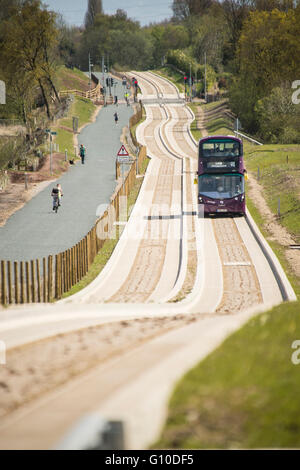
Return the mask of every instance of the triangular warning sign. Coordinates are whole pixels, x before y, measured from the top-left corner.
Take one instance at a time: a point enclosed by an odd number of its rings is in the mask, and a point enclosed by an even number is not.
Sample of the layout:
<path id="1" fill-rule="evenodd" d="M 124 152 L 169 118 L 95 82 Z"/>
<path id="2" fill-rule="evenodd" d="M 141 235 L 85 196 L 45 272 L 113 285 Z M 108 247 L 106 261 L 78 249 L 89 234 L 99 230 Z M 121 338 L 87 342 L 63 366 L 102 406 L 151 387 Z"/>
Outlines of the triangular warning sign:
<path id="1" fill-rule="evenodd" d="M 124 145 L 122 145 L 117 155 L 118 156 L 129 156 L 129 154 L 126 149 Z"/>

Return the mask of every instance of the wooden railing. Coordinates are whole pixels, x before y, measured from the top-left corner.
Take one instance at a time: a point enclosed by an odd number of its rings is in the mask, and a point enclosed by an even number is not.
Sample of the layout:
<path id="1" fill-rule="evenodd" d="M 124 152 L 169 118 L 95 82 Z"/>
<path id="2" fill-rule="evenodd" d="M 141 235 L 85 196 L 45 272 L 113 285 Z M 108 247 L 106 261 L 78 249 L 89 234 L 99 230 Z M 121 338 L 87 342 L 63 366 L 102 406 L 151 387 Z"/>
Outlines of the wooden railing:
<path id="1" fill-rule="evenodd" d="M 94 89 L 86 91 L 76 90 L 78 89 L 68 90 L 63 90 L 59 92 L 60 96 L 73 94 L 74 95 L 85 98 L 86 99 L 90 99 L 94 101 L 98 104 L 104 104 L 104 98 L 102 94 L 101 93 L 101 86 L 100 81 L 97 86 Z M 113 97 L 111 96 L 107 96 L 106 99 L 106 104 L 112 104 L 113 102 Z"/>
<path id="2" fill-rule="evenodd" d="M 124 183 L 120 183 L 112 197 L 107 209 L 84 238 L 71 248 L 56 255 L 51 255 L 45 258 L 28 261 L 0 261 L 0 304 L 5 305 L 48 302 L 59 299 L 85 276 L 98 253 L 106 240 L 115 236 L 116 226 L 115 222 L 120 218 L 121 197 L 128 196 L 136 180 L 136 167 L 133 163 L 125 177 Z M 141 147 L 137 158 L 140 166 L 146 157 L 146 147 Z"/>

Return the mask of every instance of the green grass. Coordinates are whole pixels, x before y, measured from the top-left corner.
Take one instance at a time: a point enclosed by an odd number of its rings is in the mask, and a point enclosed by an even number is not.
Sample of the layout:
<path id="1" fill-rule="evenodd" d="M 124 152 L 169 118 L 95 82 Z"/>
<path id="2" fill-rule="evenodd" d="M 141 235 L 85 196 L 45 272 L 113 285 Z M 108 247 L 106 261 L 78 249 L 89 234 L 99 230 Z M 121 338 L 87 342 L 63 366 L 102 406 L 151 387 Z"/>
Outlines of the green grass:
<path id="1" fill-rule="evenodd" d="M 233 134 L 233 125 L 231 119 L 221 114 L 218 117 L 218 115 L 212 119 L 205 125 L 209 135 L 223 134 L 224 135 Z M 210 111 L 219 106 L 223 101 L 215 102 L 205 104 L 189 103 L 188 105 L 196 116 L 198 106 L 202 106 L 201 107 L 205 113 L 205 111 Z M 191 125 L 191 131 L 194 137 L 197 141 L 204 136 L 201 131 L 197 129 L 196 119 Z"/>
<path id="2" fill-rule="evenodd" d="M 162 68 L 155 70 L 153 70 L 153 72 L 165 78 L 169 79 L 172 83 L 176 85 L 179 90 L 179 92 L 184 93 L 185 89 L 184 82 L 182 74 L 181 74 L 170 67 L 162 67 Z"/>
<path id="3" fill-rule="evenodd" d="M 197 142 L 203 137 L 202 132 L 198 129 L 197 128 L 197 122 L 195 118 L 194 120 L 191 124 L 190 128 L 193 136 L 194 138 Z M 194 103 L 189 103 L 188 105 L 193 112 L 195 116 L 196 116 L 198 105 Z"/>
<path id="4" fill-rule="evenodd" d="M 66 149 L 69 157 L 74 157 L 75 153 L 73 142 L 73 133 L 70 132 L 63 129 L 61 129 L 55 128 L 58 133 L 56 137 L 55 142 L 59 145 L 59 149 L 61 153 L 65 152 Z"/>
<path id="5" fill-rule="evenodd" d="M 57 69 L 55 81 L 57 87 L 59 91 L 64 90 L 71 90 L 75 89 L 84 91 L 88 91 L 89 78 L 82 72 L 78 69 L 74 68 L 75 69 L 69 69 L 64 66 L 61 66 Z"/>
<path id="6" fill-rule="evenodd" d="M 300 448 L 300 442 L 300 367 L 290 362 L 293 351 L 291 344 L 300 337 L 300 301 L 291 303 L 284 303 L 252 319 L 242 328 L 226 339 L 223 344 L 192 370 L 179 382 L 170 400 L 168 419 L 159 441 L 154 444 L 154 448 L 180 449 L 235 448 Z M 261 178 L 260 182 L 264 187 L 266 198 L 272 211 L 276 214 L 278 191 L 281 195 L 282 216 L 279 220 L 299 241 L 299 191 L 290 191 L 296 184 L 297 172 L 300 167 L 300 148 L 296 146 L 278 145 L 258 147 L 245 142 L 246 163 L 248 168 L 253 174 L 257 174 L 257 166 L 260 167 Z M 271 247 L 277 256 L 290 280 L 299 299 L 300 296 L 300 279 L 293 271 L 285 256 L 286 248 L 275 241 L 268 240 Z M 247 199 L 248 209 L 266 238 L 270 237 L 263 217 L 248 194 Z M 224 128 L 212 123 L 217 133 L 222 133 Z M 288 153 L 289 163 L 285 162 Z"/>
<path id="7" fill-rule="evenodd" d="M 290 232 L 297 242 L 300 242 L 300 145 L 265 145 L 260 147 L 253 147 L 246 151 L 246 164 L 249 171 L 257 178 L 259 168 L 259 182 L 263 186 L 265 197 L 272 212 L 277 215 L 278 205 L 278 198 L 280 198 L 280 223 Z"/>
<path id="8" fill-rule="evenodd" d="M 299 302 L 282 305 L 253 319 L 237 332 L 230 336 L 223 344 L 183 378 L 177 386 L 170 403 L 170 410 L 166 426 L 160 439 L 153 447 L 185 449 L 192 448 L 269 448 L 300 447 L 300 402 L 299 398 L 300 378 L 300 367 L 291 363 L 292 351 L 291 346 L 294 340 L 299 338 L 300 328 Z"/>
<path id="9" fill-rule="evenodd" d="M 75 153 L 73 139 L 73 133 L 72 128 L 73 126 L 72 117 L 75 116 L 79 118 L 79 128 L 85 124 L 90 122 L 96 108 L 94 104 L 89 100 L 79 97 L 74 97 L 74 101 L 71 106 L 68 112 L 68 116 L 58 121 L 52 129 L 53 130 L 57 131 L 57 136 L 55 137 L 55 141 L 59 146 L 60 152 L 68 151 L 68 156 L 74 157 Z M 65 126 L 71 130 L 62 129 L 58 126 Z"/>
<path id="10" fill-rule="evenodd" d="M 72 104 L 68 113 L 68 117 L 60 121 L 61 125 L 68 127 L 72 129 L 73 124 L 72 117 L 79 117 L 79 129 L 83 125 L 90 121 L 93 114 L 96 108 L 94 104 L 88 99 L 80 97 L 74 97 L 74 101 Z"/>

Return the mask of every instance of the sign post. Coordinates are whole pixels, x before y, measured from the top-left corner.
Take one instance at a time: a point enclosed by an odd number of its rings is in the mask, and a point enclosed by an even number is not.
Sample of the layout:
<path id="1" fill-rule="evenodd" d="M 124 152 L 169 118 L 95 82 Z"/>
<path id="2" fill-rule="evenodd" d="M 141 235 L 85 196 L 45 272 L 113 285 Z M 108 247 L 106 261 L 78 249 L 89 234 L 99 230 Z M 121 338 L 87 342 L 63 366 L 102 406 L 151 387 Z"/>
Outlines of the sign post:
<path id="1" fill-rule="evenodd" d="M 49 134 L 50 146 L 50 173 L 52 176 L 52 142 L 53 138 L 52 137 L 53 135 L 57 135 L 57 132 L 55 131 L 51 131 L 50 129 L 46 129 L 45 133 Z"/>
<path id="2" fill-rule="evenodd" d="M 130 164 L 134 162 L 134 159 L 130 157 L 130 156 L 127 150 L 124 145 L 122 145 L 117 155 L 117 163 L 121 164 L 122 181 L 124 186 L 124 173 L 125 173 L 124 169 L 124 165 L 126 165 Z"/>

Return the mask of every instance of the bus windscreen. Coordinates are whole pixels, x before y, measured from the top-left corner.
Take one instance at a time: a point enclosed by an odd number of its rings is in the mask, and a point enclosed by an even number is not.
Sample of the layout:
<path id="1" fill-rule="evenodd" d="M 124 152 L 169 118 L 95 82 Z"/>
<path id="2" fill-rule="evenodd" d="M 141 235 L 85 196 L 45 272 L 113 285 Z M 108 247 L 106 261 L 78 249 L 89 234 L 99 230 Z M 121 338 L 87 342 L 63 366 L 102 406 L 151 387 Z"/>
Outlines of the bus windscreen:
<path id="1" fill-rule="evenodd" d="M 199 177 L 199 195 L 205 196 L 214 199 L 222 199 L 233 198 L 238 196 L 244 193 L 244 177 L 238 174 L 234 174 L 210 175 L 206 174 Z"/>
<path id="2" fill-rule="evenodd" d="M 200 154 L 203 158 L 216 157 L 226 158 L 227 157 L 237 157 L 241 155 L 241 151 L 240 144 L 235 140 L 226 139 L 228 140 L 222 140 L 218 139 L 214 140 L 210 139 L 212 140 L 202 142 L 200 145 Z"/>

